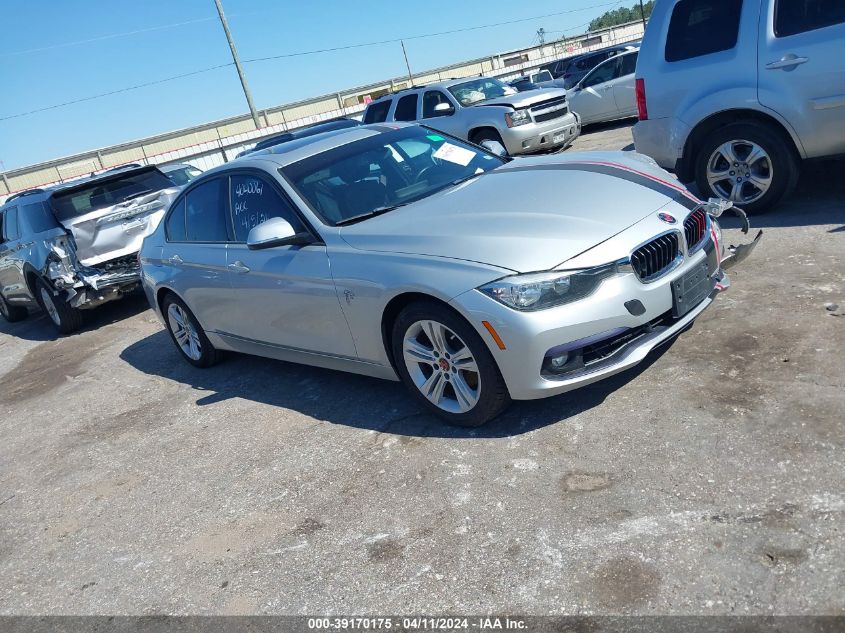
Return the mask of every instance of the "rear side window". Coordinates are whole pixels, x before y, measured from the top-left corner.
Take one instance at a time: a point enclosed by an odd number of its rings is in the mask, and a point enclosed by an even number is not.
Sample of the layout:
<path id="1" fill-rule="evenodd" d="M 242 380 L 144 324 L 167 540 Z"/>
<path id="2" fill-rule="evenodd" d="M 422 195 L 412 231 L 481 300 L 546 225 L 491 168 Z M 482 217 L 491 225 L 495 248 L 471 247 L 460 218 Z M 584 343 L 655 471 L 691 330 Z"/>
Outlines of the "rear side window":
<path id="1" fill-rule="evenodd" d="M 10 207 L 5 213 L 3 224 L 3 231 L 4 241 L 8 241 L 18 239 L 20 235 L 18 224 L 18 207 Z"/>
<path id="2" fill-rule="evenodd" d="M 292 206 L 269 183 L 258 177 L 246 175 L 236 175 L 231 177 L 230 193 L 231 199 L 231 210 L 235 234 L 234 241 L 245 243 L 250 230 L 270 218 L 279 217 L 288 221 L 296 232 L 302 232 L 304 228 Z"/>
<path id="3" fill-rule="evenodd" d="M 39 233 L 53 229 L 57 227 L 56 221 L 47 205 L 43 202 L 21 205 L 21 214 L 24 219 L 21 223 L 29 226 L 30 230 L 34 233 Z"/>
<path id="4" fill-rule="evenodd" d="M 366 112 L 363 121 L 364 124 L 378 123 L 386 121 L 387 116 L 391 102 L 391 100 L 387 99 L 385 100 L 371 103 Z"/>
<path id="5" fill-rule="evenodd" d="M 620 76 L 626 76 L 635 73 L 638 54 L 637 52 L 629 54 L 623 56 L 621 66 Z"/>
<path id="6" fill-rule="evenodd" d="M 186 198 L 186 240 L 193 242 L 227 242 L 229 238 L 227 227 L 228 205 L 227 178 L 218 178 L 203 183 L 187 193 Z"/>
<path id="7" fill-rule="evenodd" d="M 415 92 L 414 94 L 406 95 L 399 99 L 396 108 L 394 116 L 395 120 L 400 121 L 414 121 L 416 118 L 418 96 Z"/>
<path id="8" fill-rule="evenodd" d="M 186 227 L 185 198 L 183 197 L 177 204 L 173 206 L 171 211 L 167 219 L 165 227 L 167 240 L 179 242 L 186 240 Z"/>
<path id="9" fill-rule="evenodd" d="M 665 50 L 665 58 L 667 62 L 675 62 L 698 57 L 734 48 L 737 44 L 742 0 L 681 0 L 674 7 L 669 26 Z"/>
<path id="10" fill-rule="evenodd" d="M 775 9 L 775 36 L 780 37 L 785 37 L 834 25 L 845 23 L 845 3 L 841 0 L 778 0 Z"/>

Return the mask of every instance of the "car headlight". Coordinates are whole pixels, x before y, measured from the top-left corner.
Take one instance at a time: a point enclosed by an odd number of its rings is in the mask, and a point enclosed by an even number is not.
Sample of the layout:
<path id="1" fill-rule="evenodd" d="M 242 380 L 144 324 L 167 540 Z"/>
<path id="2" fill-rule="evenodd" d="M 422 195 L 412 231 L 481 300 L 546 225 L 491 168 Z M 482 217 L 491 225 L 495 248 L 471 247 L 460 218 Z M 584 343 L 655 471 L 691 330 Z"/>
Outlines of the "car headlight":
<path id="1" fill-rule="evenodd" d="M 615 263 L 604 266 L 577 271 L 536 273 L 507 277 L 477 288 L 482 292 L 511 308 L 522 311 L 534 311 L 561 305 L 581 299 L 593 293 L 604 279 L 616 273 L 617 269 Z"/>
<path id="2" fill-rule="evenodd" d="M 532 122 L 529 112 L 525 109 L 517 110 L 505 113 L 505 119 L 506 123 L 509 128 L 515 127 L 530 123 Z"/>

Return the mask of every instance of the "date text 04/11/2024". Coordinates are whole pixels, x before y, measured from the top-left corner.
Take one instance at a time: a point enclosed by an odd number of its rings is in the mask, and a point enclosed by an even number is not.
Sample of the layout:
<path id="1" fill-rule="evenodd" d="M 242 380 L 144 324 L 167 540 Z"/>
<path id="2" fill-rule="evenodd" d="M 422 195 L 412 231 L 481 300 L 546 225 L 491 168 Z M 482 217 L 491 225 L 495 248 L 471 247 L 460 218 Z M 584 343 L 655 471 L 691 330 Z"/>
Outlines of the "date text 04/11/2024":
<path id="1" fill-rule="evenodd" d="M 308 618 L 307 625 L 309 630 L 389 630 L 395 628 L 405 630 L 467 630 L 471 629 L 482 630 L 526 630 L 526 624 L 525 620 L 506 617 L 435 617 L 414 616 L 410 617 L 340 617 Z"/>

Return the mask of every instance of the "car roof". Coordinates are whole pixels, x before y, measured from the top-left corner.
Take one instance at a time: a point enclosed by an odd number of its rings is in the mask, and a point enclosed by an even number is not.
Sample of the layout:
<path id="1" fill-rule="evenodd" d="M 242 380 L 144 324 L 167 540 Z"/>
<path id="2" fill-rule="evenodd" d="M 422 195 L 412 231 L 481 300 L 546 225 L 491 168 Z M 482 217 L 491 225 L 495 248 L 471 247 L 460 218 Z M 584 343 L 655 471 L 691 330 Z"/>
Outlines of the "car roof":
<path id="1" fill-rule="evenodd" d="M 166 173 L 179 169 L 192 168 L 198 169 L 193 165 L 186 163 L 171 163 L 164 165 L 157 165 L 157 166 L 161 172 Z"/>
<path id="2" fill-rule="evenodd" d="M 280 167 L 285 166 L 338 147 L 379 134 L 390 132 L 396 129 L 416 126 L 412 123 L 392 122 L 373 124 L 327 131 L 307 137 L 295 139 L 285 143 L 251 153 L 236 159 L 224 165 L 219 166 L 205 172 L 204 176 L 226 171 L 228 167 L 244 166 L 255 160 L 272 163 Z"/>

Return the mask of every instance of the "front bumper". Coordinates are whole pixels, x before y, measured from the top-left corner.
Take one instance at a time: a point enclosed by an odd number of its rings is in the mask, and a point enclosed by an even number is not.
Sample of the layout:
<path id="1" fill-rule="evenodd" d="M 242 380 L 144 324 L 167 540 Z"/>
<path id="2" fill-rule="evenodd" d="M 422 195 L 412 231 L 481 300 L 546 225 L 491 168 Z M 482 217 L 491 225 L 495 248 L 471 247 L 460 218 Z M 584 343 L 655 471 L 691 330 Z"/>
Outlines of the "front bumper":
<path id="1" fill-rule="evenodd" d="M 711 304 L 718 293 L 729 286 L 729 279 L 720 268 L 712 269 L 713 292 L 681 318 L 664 320 L 659 326 L 647 327 L 671 313 L 673 303 L 671 283 L 708 258 L 708 253 L 702 249 L 688 257 L 682 266 L 656 281 L 646 284 L 639 281 L 633 273 L 621 274 L 606 280 L 593 295 L 574 303 L 536 312 L 521 312 L 510 309 L 477 290 L 469 291 L 452 300 L 453 305 L 466 316 L 486 342 L 498 365 L 512 398 L 522 400 L 541 398 L 559 394 L 587 385 L 625 370 L 639 363 L 656 347 L 682 332 Z M 544 361 L 548 351 L 564 344 L 585 339 L 595 342 L 629 329 L 637 333 L 636 337 L 614 350 L 612 354 L 572 372 L 551 377 L 544 369 Z M 500 350 L 482 324 L 483 320 L 492 325 L 506 346 Z M 635 299 L 641 303 L 646 310 L 635 317 L 624 304 Z"/>
<path id="2" fill-rule="evenodd" d="M 505 128 L 501 130 L 501 136 L 509 155 L 526 154 L 552 150 L 572 143 L 580 134 L 581 128 L 580 119 L 574 112 L 568 112 L 566 115 L 548 122 L 540 123 L 531 123 L 511 128 Z"/>

